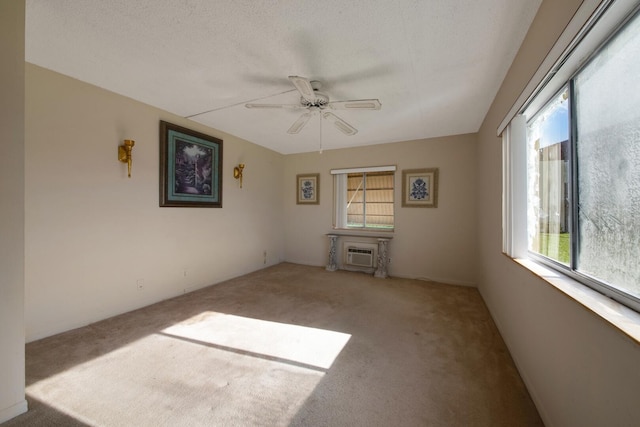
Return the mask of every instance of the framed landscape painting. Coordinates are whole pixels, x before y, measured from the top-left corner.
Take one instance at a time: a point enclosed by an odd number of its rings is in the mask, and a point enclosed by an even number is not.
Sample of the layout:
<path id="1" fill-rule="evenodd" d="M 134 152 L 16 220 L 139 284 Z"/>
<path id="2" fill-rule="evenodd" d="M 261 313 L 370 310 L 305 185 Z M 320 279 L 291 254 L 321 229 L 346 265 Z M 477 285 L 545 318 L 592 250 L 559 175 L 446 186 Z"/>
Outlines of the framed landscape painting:
<path id="1" fill-rule="evenodd" d="M 403 195 L 402 204 L 403 207 L 437 207 L 438 177 L 438 168 L 430 168 L 428 169 L 419 169 L 403 170 L 402 174 L 403 178 L 403 182 L 402 191 Z"/>
<path id="2" fill-rule="evenodd" d="M 160 121 L 160 207 L 209 207 L 218 208 L 222 207 L 222 140 L 163 121 Z"/>
<path id="3" fill-rule="evenodd" d="M 298 174 L 296 180 L 297 192 L 296 190 L 297 204 L 319 204 L 319 173 L 314 174 Z"/>

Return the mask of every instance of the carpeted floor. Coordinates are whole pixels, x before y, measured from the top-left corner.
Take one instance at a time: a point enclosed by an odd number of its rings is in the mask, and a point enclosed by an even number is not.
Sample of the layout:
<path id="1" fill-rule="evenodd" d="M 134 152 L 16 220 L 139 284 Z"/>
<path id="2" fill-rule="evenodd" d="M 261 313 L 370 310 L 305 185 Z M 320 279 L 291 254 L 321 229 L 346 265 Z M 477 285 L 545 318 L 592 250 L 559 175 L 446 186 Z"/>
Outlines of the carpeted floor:
<path id="1" fill-rule="evenodd" d="M 230 281 L 26 345 L 27 397 L 31 411 L 5 423 L 2 427 L 27 426 L 490 426 L 539 426 L 543 424 L 477 289 L 402 279 L 375 279 L 370 275 L 283 263 Z"/>

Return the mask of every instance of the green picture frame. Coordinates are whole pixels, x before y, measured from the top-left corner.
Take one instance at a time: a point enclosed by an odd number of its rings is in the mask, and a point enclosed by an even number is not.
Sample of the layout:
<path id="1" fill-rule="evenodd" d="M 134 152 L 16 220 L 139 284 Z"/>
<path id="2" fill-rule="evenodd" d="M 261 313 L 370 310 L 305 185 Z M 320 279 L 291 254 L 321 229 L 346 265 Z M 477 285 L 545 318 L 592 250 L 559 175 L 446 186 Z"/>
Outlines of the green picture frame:
<path id="1" fill-rule="evenodd" d="M 222 156 L 223 140 L 170 123 L 160 120 L 160 192 L 159 207 L 199 207 L 222 208 Z"/>

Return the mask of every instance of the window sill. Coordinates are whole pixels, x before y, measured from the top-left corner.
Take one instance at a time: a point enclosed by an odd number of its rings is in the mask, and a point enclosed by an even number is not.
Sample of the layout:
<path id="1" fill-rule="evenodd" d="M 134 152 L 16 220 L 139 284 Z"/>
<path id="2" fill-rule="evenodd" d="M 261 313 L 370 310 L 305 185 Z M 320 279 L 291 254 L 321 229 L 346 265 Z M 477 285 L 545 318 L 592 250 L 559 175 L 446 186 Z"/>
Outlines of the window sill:
<path id="1" fill-rule="evenodd" d="M 548 268 L 530 259 L 515 259 L 508 257 L 557 289 L 567 296 L 580 304 L 612 325 L 636 343 L 640 345 L 640 314 L 632 310 L 596 291 L 554 270 Z"/>
<path id="2" fill-rule="evenodd" d="M 393 238 L 394 230 L 377 230 L 365 229 L 343 228 L 333 228 L 333 231 L 327 234 L 335 234 L 333 235 L 347 236 L 368 237 L 375 238 L 386 238 L 390 239 Z"/>

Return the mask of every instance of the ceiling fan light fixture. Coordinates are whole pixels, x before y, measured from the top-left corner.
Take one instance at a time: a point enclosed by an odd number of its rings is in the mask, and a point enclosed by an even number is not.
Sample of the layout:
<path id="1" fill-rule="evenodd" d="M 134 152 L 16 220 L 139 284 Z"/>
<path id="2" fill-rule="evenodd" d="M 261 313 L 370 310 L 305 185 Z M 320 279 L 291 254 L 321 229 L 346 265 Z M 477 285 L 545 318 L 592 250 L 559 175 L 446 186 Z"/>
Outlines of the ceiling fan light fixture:
<path id="1" fill-rule="evenodd" d="M 306 109 L 308 111 L 300 116 L 286 132 L 290 134 L 298 134 L 314 114 L 321 113 L 320 117 L 331 121 L 338 130 L 347 136 L 351 136 L 357 134 L 358 130 L 331 112 L 322 112 L 327 109 L 338 110 L 354 109 L 365 110 L 378 110 L 382 107 L 379 99 L 364 99 L 330 102 L 328 95 L 318 91 L 322 88 L 321 82 L 298 76 L 288 76 L 289 79 L 295 87 L 301 97 L 299 104 L 264 104 L 246 103 L 245 107 L 251 109 L 255 108 L 266 109 Z"/>

